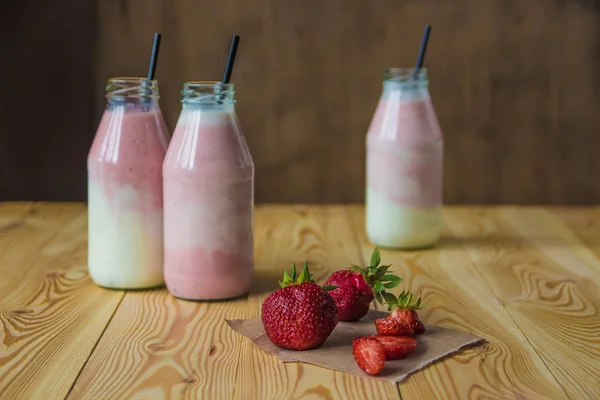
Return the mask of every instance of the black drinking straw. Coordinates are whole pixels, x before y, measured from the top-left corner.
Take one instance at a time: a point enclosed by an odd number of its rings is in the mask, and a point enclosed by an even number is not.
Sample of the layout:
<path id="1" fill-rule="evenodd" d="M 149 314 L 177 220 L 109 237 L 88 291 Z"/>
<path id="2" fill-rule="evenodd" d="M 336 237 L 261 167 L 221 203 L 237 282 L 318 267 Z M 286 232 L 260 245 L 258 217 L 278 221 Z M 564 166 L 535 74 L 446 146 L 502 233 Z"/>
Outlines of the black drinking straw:
<path id="1" fill-rule="evenodd" d="M 155 33 L 153 43 L 148 72 L 147 78 L 150 82 L 154 79 L 157 63 L 157 59 L 158 57 L 161 38 L 161 33 Z"/>
<path id="2" fill-rule="evenodd" d="M 424 31 L 417 60 L 415 71 L 415 76 L 419 71 L 423 65 L 425 55 L 431 29 L 431 25 L 426 25 Z"/>
<path id="3" fill-rule="evenodd" d="M 224 84 L 229 84 L 231 76 L 233 67 L 234 66 L 235 58 L 240 37 L 234 34 L 232 37 L 230 48 L 222 82 Z"/>

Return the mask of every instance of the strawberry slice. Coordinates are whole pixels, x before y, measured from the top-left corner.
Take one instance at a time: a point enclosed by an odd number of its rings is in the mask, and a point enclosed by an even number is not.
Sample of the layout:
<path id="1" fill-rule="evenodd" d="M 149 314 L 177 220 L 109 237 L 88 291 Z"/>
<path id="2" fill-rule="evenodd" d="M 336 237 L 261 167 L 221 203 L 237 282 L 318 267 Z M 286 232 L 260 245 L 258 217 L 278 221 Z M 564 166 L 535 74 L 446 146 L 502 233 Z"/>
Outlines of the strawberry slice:
<path id="1" fill-rule="evenodd" d="M 393 336 L 377 335 L 371 336 L 378 341 L 384 346 L 386 354 L 386 360 L 395 360 L 405 358 L 415 350 L 417 343 L 415 339 L 409 337 Z"/>
<path id="2" fill-rule="evenodd" d="M 384 346 L 377 340 L 369 336 L 362 336 L 353 340 L 353 355 L 357 364 L 358 364 L 359 368 L 368 374 L 373 375 L 379 374 L 384 367 L 386 356 L 386 351 Z"/>

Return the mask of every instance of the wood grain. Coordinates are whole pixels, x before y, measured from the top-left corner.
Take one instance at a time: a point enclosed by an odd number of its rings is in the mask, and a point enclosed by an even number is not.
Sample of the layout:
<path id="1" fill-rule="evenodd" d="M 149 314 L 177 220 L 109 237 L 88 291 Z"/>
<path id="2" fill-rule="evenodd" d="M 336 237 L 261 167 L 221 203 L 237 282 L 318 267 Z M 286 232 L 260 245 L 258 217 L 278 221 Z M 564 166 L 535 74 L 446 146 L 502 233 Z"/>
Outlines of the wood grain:
<path id="1" fill-rule="evenodd" d="M 235 385 L 240 343 L 240 337 L 224 323 L 224 319 L 244 318 L 247 299 L 243 298 L 227 302 L 202 303 L 179 300 L 171 297 L 165 289 L 150 291 L 136 291 L 128 292 L 69 396 L 70 399 L 116 399 L 120 398 L 143 399 L 149 398 L 156 399 L 224 399 L 231 398 Z"/>
<path id="2" fill-rule="evenodd" d="M 446 207 L 444 214 L 445 230 L 440 244 L 432 249 L 416 251 L 382 251 L 384 261 L 406 279 L 398 290 L 408 287 L 423 294 L 429 306 L 421 313 L 425 322 L 470 331 L 489 340 L 485 345 L 468 349 L 419 371 L 399 385 L 344 374 L 310 365 L 281 363 L 224 324 L 224 319 L 259 316 L 262 300 L 275 288 L 284 268 L 307 260 L 318 282 L 322 283 L 331 272 L 353 263 L 365 263 L 373 248 L 364 235 L 364 210 L 361 206 L 258 205 L 255 220 L 256 268 L 255 281 L 249 297 L 227 302 L 196 303 L 173 299 L 165 290 L 121 292 L 97 288 L 89 279 L 86 266 L 86 212 L 84 204 L 0 203 L 0 398 L 17 399 L 57 398 L 134 399 L 190 398 L 279 399 L 297 398 L 358 399 L 416 399 L 461 398 L 518 399 L 590 399 L 600 397 L 600 342 L 598 335 L 600 300 L 599 209 L 567 209 L 531 207 Z"/>
<path id="3" fill-rule="evenodd" d="M 64 398 L 90 354 L 123 295 L 119 292 L 106 292 L 93 285 L 87 274 L 86 259 L 87 217 L 84 205 L 63 204 L 51 205 L 4 205 L 0 206 L 0 331 L 0 398 L 15 399 Z M 17 214 L 21 215 L 8 225 L 2 222 L 7 221 Z"/>
<path id="4" fill-rule="evenodd" d="M 452 232 L 466 238 L 480 238 L 478 246 L 469 245 L 469 239 L 465 241 L 465 247 L 489 287 L 499 299 L 542 358 L 559 383 L 571 398 L 600 398 L 600 261 L 560 223 L 557 218 L 541 209 L 531 208 L 504 208 L 502 209 L 459 210 L 448 215 L 448 223 Z M 564 360 L 569 360 L 567 369 Z"/>
<path id="5" fill-rule="evenodd" d="M 356 263 L 359 255 L 355 246 L 350 228 L 341 209 L 336 207 L 298 206 L 292 207 L 271 206 L 256 208 L 257 272 L 259 278 L 248 303 L 248 317 L 260 316 L 261 301 L 275 288 L 285 269 L 289 269 L 293 262 L 300 263 L 307 260 L 315 278 L 322 284 L 334 270 L 342 268 L 352 262 Z M 398 399 L 399 395 L 395 385 L 341 373 L 310 365 L 281 363 L 277 359 L 258 348 L 248 338 L 243 338 L 234 399 L 322 399 Z"/>
<path id="6" fill-rule="evenodd" d="M 563 399 L 568 398 L 528 340 L 499 301 L 495 298 L 466 252 L 456 241 L 447 240 L 434 249 L 418 251 L 402 251 L 382 250 L 382 262 L 392 264 L 392 269 L 404 278 L 404 282 L 395 290 L 399 291 L 408 288 L 417 293 L 422 292 L 424 300 L 429 306 L 421 313 L 425 322 L 453 329 L 466 330 L 487 339 L 486 346 L 469 349 L 441 363 L 437 363 L 418 373 L 399 385 L 403 399 L 448 398 L 492 398 Z M 364 210 L 358 207 L 349 209 L 349 217 L 355 227 L 365 259 L 369 256 L 373 248 L 366 238 L 364 231 Z"/>

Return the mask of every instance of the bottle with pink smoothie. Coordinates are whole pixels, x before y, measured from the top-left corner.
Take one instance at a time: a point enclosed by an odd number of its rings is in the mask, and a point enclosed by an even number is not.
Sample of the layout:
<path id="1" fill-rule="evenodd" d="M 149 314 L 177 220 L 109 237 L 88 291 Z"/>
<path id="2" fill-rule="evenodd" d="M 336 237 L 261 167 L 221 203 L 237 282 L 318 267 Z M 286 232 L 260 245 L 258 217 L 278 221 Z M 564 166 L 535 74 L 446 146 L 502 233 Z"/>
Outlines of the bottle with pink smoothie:
<path id="1" fill-rule="evenodd" d="M 169 140 L 168 131 L 158 104 L 159 95 L 157 82 L 141 78 L 114 78 L 109 80 L 106 89 L 107 104 L 88 156 L 88 264 L 91 277 L 96 284 L 107 288 L 132 289 L 155 287 L 163 284 L 163 222 L 162 165 Z"/>
<path id="2" fill-rule="evenodd" d="M 164 275 L 167 288 L 174 297 L 191 300 L 212 300 L 238 297 L 248 292 L 253 278 L 253 227 L 254 165 L 235 112 L 234 85 L 216 82 L 190 82 L 184 84 L 182 92 L 182 109 L 163 165 L 165 226 L 164 239 L 165 256 Z"/>
<path id="3" fill-rule="evenodd" d="M 366 138 L 367 153 L 366 158 L 367 177 L 366 188 L 366 228 L 369 239 L 380 247 L 397 248 L 419 248 L 432 246 L 439 240 L 442 223 L 442 193 L 443 137 L 428 90 L 427 69 L 391 69 L 386 72 L 383 84 L 383 91 L 380 98 Z"/>

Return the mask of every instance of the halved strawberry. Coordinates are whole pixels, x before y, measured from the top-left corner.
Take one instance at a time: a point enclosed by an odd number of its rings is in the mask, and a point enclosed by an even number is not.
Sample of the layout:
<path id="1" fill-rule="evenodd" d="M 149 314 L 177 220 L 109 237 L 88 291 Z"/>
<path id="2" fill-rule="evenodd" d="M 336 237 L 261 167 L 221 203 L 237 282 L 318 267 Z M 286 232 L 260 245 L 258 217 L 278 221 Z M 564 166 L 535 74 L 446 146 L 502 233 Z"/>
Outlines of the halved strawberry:
<path id="1" fill-rule="evenodd" d="M 386 356 L 386 351 L 384 346 L 377 340 L 369 336 L 361 336 L 353 340 L 353 356 L 360 369 L 371 375 L 379 374 L 384 367 Z"/>
<path id="2" fill-rule="evenodd" d="M 407 337 L 395 336 L 377 335 L 371 336 L 378 341 L 384 346 L 386 354 L 386 360 L 395 360 L 405 358 L 415 350 L 417 343 L 415 339 Z"/>

